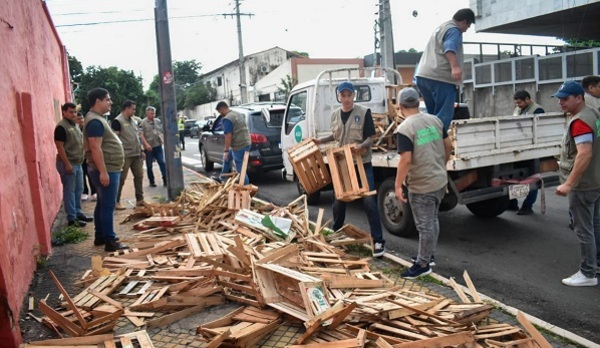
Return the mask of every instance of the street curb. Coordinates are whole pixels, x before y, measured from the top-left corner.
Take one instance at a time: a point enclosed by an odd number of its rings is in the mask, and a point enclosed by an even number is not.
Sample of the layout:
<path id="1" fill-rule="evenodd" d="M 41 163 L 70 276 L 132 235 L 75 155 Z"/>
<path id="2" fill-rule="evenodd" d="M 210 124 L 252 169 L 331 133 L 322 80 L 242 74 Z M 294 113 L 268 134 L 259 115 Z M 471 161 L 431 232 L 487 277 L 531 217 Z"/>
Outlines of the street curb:
<path id="1" fill-rule="evenodd" d="M 507 305 L 486 295 L 478 292 L 479 295 L 482 300 L 499 308 L 516 317 L 518 312 L 523 313 L 531 323 L 545 330 L 583 346 L 593 348 L 600 348 L 600 344 L 597 344 L 571 332 L 549 323 L 515 308 Z M 411 267 L 412 263 L 392 254 L 385 252 L 384 258 L 406 267 Z M 451 287 L 449 279 L 434 272 L 432 272 L 429 276 L 449 287 Z M 470 294 L 469 288 L 459 284 L 457 284 L 465 293 Z"/>

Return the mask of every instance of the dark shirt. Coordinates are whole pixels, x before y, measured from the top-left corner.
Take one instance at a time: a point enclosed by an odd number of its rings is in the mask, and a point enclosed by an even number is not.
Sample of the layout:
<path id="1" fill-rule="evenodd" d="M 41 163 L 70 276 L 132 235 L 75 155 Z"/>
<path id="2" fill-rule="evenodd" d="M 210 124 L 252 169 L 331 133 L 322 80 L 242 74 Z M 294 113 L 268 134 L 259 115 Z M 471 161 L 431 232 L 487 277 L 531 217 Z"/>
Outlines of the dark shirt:
<path id="1" fill-rule="evenodd" d="M 104 133 L 104 128 L 102 124 L 99 120 L 91 120 L 87 125 L 86 127 L 87 137 L 103 137 Z"/>
<path id="2" fill-rule="evenodd" d="M 115 131 L 121 131 L 121 124 L 117 119 L 113 120 L 111 124 L 111 128 Z"/>
<path id="3" fill-rule="evenodd" d="M 63 126 L 59 126 L 55 128 L 54 135 L 54 139 L 55 141 L 66 142 L 66 131 Z"/>
<path id="4" fill-rule="evenodd" d="M 373 136 L 376 134 L 374 124 L 371 113 L 370 109 L 368 109 L 365 115 L 365 118 L 363 130 L 363 140 Z M 351 115 L 353 110 L 348 111 L 350 112 L 345 112 L 341 109 L 341 119 L 344 126 Z"/>
<path id="5" fill-rule="evenodd" d="M 212 129 L 213 132 L 218 131 L 223 131 L 223 116 L 219 115 L 213 124 Z"/>
<path id="6" fill-rule="evenodd" d="M 223 119 L 222 121 L 223 127 L 224 134 L 233 133 L 233 123 L 228 119 Z"/>

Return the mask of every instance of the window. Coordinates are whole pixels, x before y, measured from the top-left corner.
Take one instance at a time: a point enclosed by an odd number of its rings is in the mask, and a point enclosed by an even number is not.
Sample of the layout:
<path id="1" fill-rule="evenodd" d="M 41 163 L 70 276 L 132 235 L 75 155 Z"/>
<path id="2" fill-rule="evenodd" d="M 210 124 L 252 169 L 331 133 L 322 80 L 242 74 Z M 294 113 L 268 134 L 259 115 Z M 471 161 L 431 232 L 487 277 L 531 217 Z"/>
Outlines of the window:
<path id="1" fill-rule="evenodd" d="M 290 134 L 291 131 L 297 123 L 305 119 L 306 110 L 307 92 L 303 91 L 298 93 L 291 96 L 288 105 L 287 109 L 287 113 L 285 116 L 285 130 L 286 134 Z"/>
<path id="2" fill-rule="evenodd" d="M 222 77 L 220 76 L 218 77 L 217 78 L 217 86 L 222 86 Z"/>
<path id="3" fill-rule="evenodd" d="M 520 80 L 535 79 L 535 58 L 528 58 L 526 59 L 515 60 L 515 74 L 516 80 Z"/>
<path id="4" fill-rule="evenodd" d="M 491 65 L 488 64 L 484 65 L 476 66 L 475 69 L 476 74 L 475 75 L 475 83 L 479 85 L 480 84 L 489 84 L 492 82 L 491 77 Z"/>
<path id="5" fill-rule="evenodd" d="M 496 63 L 494 65 L 494 76 L 495 82 L 504 82 L 511 81 L 512 79 L 512 66 L 510 61 L 506 62 Z"/>
<path id="6" fill-rule="evenodd" d="M 593 75 L 593 56 L 591 51 L 586 53 L 578 53 L 570 55 L 566 57 L 567 78 L 581 77 L 584 76 Z"/>
<path id="7" fill-rule="evenodd" d="M 355 86 L 355 95 L 354 102 L 367 102 L 371 100 L 371 91 L 370 86 L 366 85 L 361 85 L 363 86 L 358 85 L 360 86 Z M 336 98 L 338 102 L 340 102 L 339 98 L 336 94 Z"/>
<path id="8" fill-rule="evenodd" d="M 539 58 L 539 81 L 548 80 L 562 80 L 562 56 L 557 57 L 545 58 Z"/>

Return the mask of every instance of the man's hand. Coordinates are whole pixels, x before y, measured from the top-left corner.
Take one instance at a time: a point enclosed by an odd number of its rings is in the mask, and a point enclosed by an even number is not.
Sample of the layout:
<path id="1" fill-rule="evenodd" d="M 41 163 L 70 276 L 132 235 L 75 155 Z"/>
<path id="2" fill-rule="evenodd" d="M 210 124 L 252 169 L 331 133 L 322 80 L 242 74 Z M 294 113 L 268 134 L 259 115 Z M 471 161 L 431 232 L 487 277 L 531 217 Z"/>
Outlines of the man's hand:
<path id="1" fill-rule="evenodd" d="M 363 147 L 359 146 L 352 146 L 351 148 L 351 152 L 354 154 L 362 154 L 366 151 L 365 150 Z"/>
<path id="2" fill-rule="evenodd" d="M 66 173 L 70 175 L 71 174 L 73 173 L 73 168 L 71 164 L 70 163 L 66 163 L 68 164 L 65 167 Z"/>
<path id="3" fill-rule="evenodd" d="M 145 151 L 141 151 L 141 159 L 142 161 L 146 159 L 146 155 Z"/>
<path id="4" fill-rule="evenodd" d="M 224 152 L 223 161 L 226 162 L 229 160 L 229 151 L 225 151 L 227 152 Z"/>
<path id="5" fill-rule="evenodd" d="M 459 82 L 462 81 L 463 73 L 461 68 L 459 67 L 461 66 L 455 66 L 457 67 L 452 67 L 451 73 L 454 80 L 459 81 Z"/>
<path id="6" fill-rule="evenodd" d="M 151 151 L 152 149 L 152 147 L 148 144 L 146 145 L 145 146 L 145 150 L 147 151 Z"/>
<path id="7" fill-rule="evenodd" d="M 317 145 L 321 144 L 321 140 L 318 138 L 313 138 L 313 140 Z"/>
<path id="8" fill-rule="evenodd" d="M 110 182 L 110 180 L 109 176 L 107 172 L 102 172 L 104 173 L 100 173 L 99 179 L 102 186 L 106 187 L 109 186 Z"/>
<path id="9" fill-rule="evenodd" d="M 402 186 L 396 187 L 395 188 L 395 194 L 396 196 L 401 202 L 406 203 L 407 203 L 407 199 L 406 197 Z"/>
<path id="10" fill-rule="evenodd" d="M 571 185 L 565 183 L 565 184 L 560 185 L 556 188 L 555 193 L 556 194 L 560 196 L 566 196 L 570 193 L 571 189 Z"/>

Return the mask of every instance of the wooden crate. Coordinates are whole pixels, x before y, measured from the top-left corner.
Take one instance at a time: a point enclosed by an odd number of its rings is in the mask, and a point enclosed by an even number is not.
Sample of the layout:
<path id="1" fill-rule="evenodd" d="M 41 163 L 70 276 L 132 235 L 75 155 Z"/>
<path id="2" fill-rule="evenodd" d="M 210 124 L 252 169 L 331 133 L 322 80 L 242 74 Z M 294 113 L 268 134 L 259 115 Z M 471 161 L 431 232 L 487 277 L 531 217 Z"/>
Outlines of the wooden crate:
<path id="1" fill-rule="evenodd" d="M 327 155 L 333 181 L 335 195 L 337 200 L 348 202 L 371 195 L 375 195 L 376 191 L 369 191 L 369 187 L 360 153 L 353 156 L 352 151 L 353 144 L 329 150 Z"/>
<path id="2" fill-rule="evenodd" d="M 313 139 L 309 138 L 288 149 L 288 156 L 300 183 L 308 194 L 316 192 L 331 183 L 331 177 L 318 146 Z"/>
<path id="3" fill-rule="evenodd" d="M 306 321 L 323 312 L 330 308 L 329 302 L 327 296 L 327 291 L 321 279 L 278 265 L 258 262 L 254 267 L 255 277 L 265 302 L 269 306 L 302 320 Z"/>

